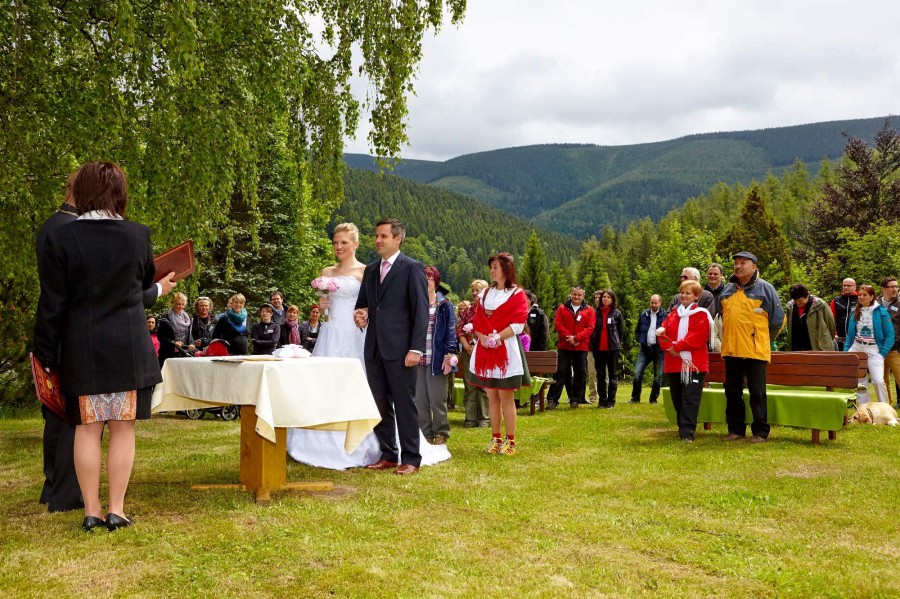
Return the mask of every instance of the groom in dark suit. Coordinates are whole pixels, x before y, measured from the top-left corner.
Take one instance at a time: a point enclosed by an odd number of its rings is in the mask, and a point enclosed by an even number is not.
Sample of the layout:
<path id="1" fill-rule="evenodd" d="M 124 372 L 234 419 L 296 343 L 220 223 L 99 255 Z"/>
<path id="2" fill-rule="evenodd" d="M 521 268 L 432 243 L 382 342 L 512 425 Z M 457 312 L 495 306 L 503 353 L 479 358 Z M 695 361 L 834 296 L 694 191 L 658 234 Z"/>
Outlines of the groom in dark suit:
<path id="1" fill-rule="evenodd" d="M 423 264 L 400 253 L 400 248 L 405 236 L 405 228 L 398 219 L 385 219 L 377 224 L 375 246 L 381 259 L 366 266 L 354 314 L 355 323 L 362 328 L 368 323 L 364 349 L 367 378 L 382 419 L 374 430 L 381 447 L 381 460 L 366 467 L 375 470 L 394 469 L 396 474 L 411 474 L 417 472 L 420 465 L 418 414 L 415 399 L 415 368 L 424 352 L 429 316 L 427 284 Z"/>

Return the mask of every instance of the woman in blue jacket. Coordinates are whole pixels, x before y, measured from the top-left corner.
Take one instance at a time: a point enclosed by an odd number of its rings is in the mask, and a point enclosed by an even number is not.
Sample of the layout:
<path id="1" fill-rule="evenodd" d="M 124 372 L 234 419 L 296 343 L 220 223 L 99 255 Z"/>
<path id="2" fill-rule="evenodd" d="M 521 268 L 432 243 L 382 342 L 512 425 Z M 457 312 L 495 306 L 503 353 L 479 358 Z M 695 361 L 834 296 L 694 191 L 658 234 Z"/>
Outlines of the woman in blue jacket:
<path id="1" fill-rule="evenodd" d="M 429 321 L 425 352 L 416 368 L 416 399 L 420 428 L 428 442 L 437 445 L 445 444 L 449 436 L 449 424 L 447 412 L 448 374 L 457 370 L 455 356 L 456 347 L 455 320 L 455 312 L 452 304 L 443 294 L 450 291 L 440 285 L 440 271 L 435 266 L 427 266 L 425 272 L 428 286 L 429 302 Z"/>
<path id="2" fill-rule="evenodd" d="M 857 391 L 858 405 L 869 402 L 868 381 L 874 383 L 878 402 L 888 402 L 887 391 L 884 382 L 884 359 L 894 346 L 894 330 L 887 310 L 875 301 L 875 289 L 869 285 L 860 285 L 858 292 L 858 300 L 849 322 L 844 351 L 864 352 L 868 355 L 867 368 L 867 376 L 859 379 Z"/>

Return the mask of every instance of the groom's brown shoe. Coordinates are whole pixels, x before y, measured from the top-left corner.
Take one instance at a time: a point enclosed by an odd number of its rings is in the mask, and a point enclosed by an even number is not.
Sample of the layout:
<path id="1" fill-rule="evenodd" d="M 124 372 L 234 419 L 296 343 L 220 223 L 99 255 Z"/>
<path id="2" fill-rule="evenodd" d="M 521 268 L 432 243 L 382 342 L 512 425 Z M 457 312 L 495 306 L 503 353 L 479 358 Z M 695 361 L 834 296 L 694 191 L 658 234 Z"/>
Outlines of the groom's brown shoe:
<path id="1" fill-rule="evenodd" d="M 410 464 L 401 464 L 395 469 L 395 474 L 402 475 L 413 474 L 417 472 L 419 468 Z"/>
<path id="2" fill-rule="evenodd" d="M 366 468 L 372 470 L 385 470 L 397 468 L 398 464 L 396 463 L 384 460 L 380 460 L 372 464 L 367 465 Z"/>

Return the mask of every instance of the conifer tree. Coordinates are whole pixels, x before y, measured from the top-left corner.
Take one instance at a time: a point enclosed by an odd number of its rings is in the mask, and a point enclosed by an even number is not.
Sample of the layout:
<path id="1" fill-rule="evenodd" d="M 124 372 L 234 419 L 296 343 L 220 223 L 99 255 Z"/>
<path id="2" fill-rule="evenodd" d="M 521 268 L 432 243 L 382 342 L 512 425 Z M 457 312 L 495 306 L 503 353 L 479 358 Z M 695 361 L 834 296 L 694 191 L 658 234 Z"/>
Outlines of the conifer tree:
<path id="1" fill-rule="evenodd" d="M 527 243 L 521 266 L 517 268 L 517 279 L 522 287 L 532 290 L 537 297 L 539 303 L 545 307 L 549 306 L 554 297 L 552 281 L 548 269 L 547 260 L 540 240 L 535 229 L 533 230 Z"/>
<path id="2" fill-rule="evenodd" d="M 749 190 L 741 211 L 739 221 L 731 229 L 716 245 L 717 254 L 729 257 L 740 251 L 749 251 L 758 258 L 758 268 L 762 276 L 776 287 L 780 287 L 790 282 L 791 262 L 787 241 L 778 222 L 770 213 L 758 185 L 753 185 Z M 766 275 L 767 267 L 778 265 L 773 271 L 774 278 Z"/>

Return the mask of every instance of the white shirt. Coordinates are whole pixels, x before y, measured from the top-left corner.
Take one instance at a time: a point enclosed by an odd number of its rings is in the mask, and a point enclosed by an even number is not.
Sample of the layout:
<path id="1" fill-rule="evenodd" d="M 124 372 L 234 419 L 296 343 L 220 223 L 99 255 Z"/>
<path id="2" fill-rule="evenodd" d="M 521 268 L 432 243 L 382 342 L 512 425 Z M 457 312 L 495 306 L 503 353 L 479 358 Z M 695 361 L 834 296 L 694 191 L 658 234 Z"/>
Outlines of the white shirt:
<path id="1" fill-rule="evenodd" d="M 650 322 L 648 331 L 647 336 L 647 345 L 653 345 L 657 343 L 657 337 L 656 333 L 657 325 L 657 312 L 651 311 L 650 316 Z"/>
<path id="2" fill-rule="evenodd" d="M 382 258 L 382 262 L 387 262 L 391 264 L 391 268 L 399 255 L 400 252 L 398 251 L 391 256 L 387 258 Z"/>

